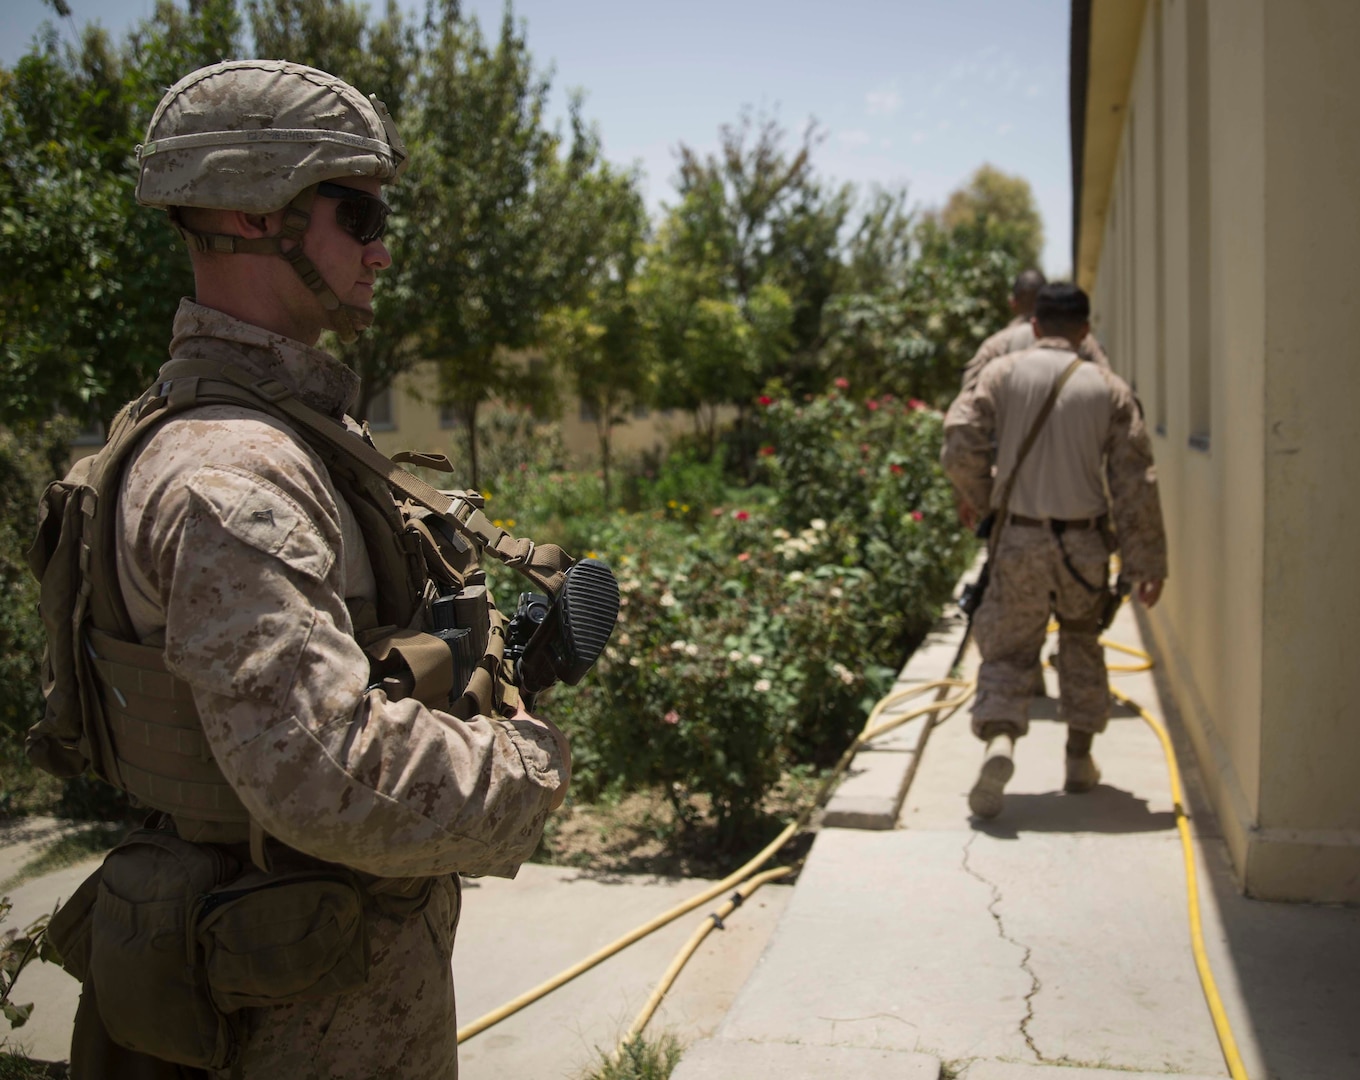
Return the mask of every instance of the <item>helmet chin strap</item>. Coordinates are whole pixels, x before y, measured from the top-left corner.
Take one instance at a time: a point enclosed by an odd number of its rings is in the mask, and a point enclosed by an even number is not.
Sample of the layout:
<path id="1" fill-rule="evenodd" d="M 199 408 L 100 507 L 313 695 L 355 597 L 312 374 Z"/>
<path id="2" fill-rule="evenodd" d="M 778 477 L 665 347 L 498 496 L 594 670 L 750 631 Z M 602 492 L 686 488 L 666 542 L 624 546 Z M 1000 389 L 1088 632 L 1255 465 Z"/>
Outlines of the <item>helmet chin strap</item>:
<path id="1" fill-rule="evenodd" d="M 327 283 L 303 250 L 302 240 L 310 221 L 316 185 L 312 185 L 299 193 L 284 209 L 283 230 L 277 235 L 258 238 L 246 238 L 230 234 L 201 233 L 187 228 L 174 208 L 170 209 L 170 220 L 192 250 L 220 254 L 251 253 L 277 254 L 289 263 L 302 281 L 316 296 L 328 315 L 328 326 L 344 344 L 350 344 L 373 323 L 374 317 L 371 311 L 343 303 Z M 283 241 L 292 241 L 292 247 L 285 251 Z"/>

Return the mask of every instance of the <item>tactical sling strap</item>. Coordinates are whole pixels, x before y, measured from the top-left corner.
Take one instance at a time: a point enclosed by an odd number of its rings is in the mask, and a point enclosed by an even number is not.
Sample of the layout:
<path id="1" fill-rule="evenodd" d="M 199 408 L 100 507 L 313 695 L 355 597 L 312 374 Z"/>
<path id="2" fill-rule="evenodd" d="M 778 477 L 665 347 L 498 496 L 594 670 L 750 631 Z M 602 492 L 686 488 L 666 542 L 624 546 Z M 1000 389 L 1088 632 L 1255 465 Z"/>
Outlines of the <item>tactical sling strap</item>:
<path id="1" fill-rule="evenodd" d="M 199 402 L 223 400 L 274 413 L 323 440 L 418 505 L 433 511 L 475 544 L 526 577 L 551 596 L 558 595 L 565 572 L 573 562 L 558 545 L 537 545 L 525 538 L 516 538 L 494 523 L 468 499 L 456 493 L 441 492 L 404 469 L 369 444 L 351 435 L 336 420 L 304 404 L 277 379 L 258 379 L 234 365 L 175 358 L 161 369 L 163 395 L 148 401 L 146 408 L 156 408 L 155 401 L 172 401 L 178 382 L 191 381 Z M 412 455 L 408 459 L 432 466 L 436 459 Z"/>
<path id="2" fill-rule="evenodd" d="M 255 379 L 239 369 L 200 361 L 172 360 L 163 368 L 159 382 L 114 417 L 105 447 L 50 487 L 44 498 L 37 540 L 29 554 L 30 567 L 42 583 L 42 610 L 49 643 L 44 675 L 48 704 L 45 718 L 30 733 L 29 754 L 37 764 L 59 776 L 76 775 L 92 764 L 98 774 L 147 804 L 173 814 L 186 839 L 220 840 L 253 823 L 208 750 L 188 687 L 168 671 L 159 642 L 140 643 L 122 596 L 117 577 L 117 486 L 130 455 L 161 422 L 188 409 L 224 403 L 275 416 L 319 451 L 325 447 L 385 488 L 394 488 L 556 597 L 573 562 L 559 547 L 516 539 L 490 523 L 468 495 L 444 495 L 400 468 L 334 419 L 301 403 L 280 382 Z M 499 675 L 505 652 L 504 623 L 492 613 L 483 659 L 476 663 L 461 697 L 444 707 L 458 715 L 493 712 L 499 701 Z M 439 639 L 409 627 L 389 626 L 381 643 L 362 642 L 373 654 L 391 652 L 410 662 L 420 695 L 423 666 L 415 654 L 437 652 L 447 666 L 448 647 Z M 459 577 L 440 552 L 440 541 L 417 511 L 409 513 L 398 546 L 438 575 Z M 412 614 L 395 611 L 402 623 Z"/>
<path id="3" fill-rule="evenodd" d="M 959 601 L 959 607 L 970 620 L 980 607 L 990 579 L 991 561 L 999 547 L 1000 538 L 1007 520 L 1009 500 L 1019 470 L 1051 413 L 1064 386 L 1084 361 L 1078 355 L 1057 378 L 1019 449 L 1016 460 L 1004 484 L 998 505 L 991 518 L 991 525 L 987 532 L 988 558 L 975 582 L 965 587 Z"/>
<path id="4" fill-rule="evenodd" d="M 1084 361 L 1078 355 L 1056 380 L 1018 451 L 1015 463 L 1005 482 L 996 512 L 997 516 L 989 538 L 989 556 L 995 553 L 1006 521 L 1010 496 L 1020 469 L 1050 415 L 1065 384 Z"/>

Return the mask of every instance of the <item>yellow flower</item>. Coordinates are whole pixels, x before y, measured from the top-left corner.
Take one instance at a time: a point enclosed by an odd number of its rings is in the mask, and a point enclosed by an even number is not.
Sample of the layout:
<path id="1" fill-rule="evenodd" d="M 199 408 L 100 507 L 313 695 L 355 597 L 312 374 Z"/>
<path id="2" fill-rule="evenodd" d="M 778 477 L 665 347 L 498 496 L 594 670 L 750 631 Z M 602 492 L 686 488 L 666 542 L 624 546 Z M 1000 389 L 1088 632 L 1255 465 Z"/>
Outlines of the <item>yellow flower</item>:
<path id="1" fill-rule="evenodd" d="M 596 552 L 592 550 L 587 552 L 586 557 L 589 558 L 596 558 L 598 557 Z"/>
<path id="2" fill-rule="evenodd" d="M 493 526 L 499 528 L 503 527 L 503 522 L 499 519 L 495 519 L 493 522 Z"/>
<path id="3" fill-rule="evenodd" d="M 677 509 L 677 501 L 672 499 L 668 501 L 667 506 L 671 509 Z"/>
<path id="4" fill-rule="evenodd" d="M 680 508 L 683 513 L 689 513 L 690 508 L 687 504 L 682 504 Z"/>
<path id="5" fill-rule="evenodd" d="M 490 501 L 492 498 L 492 493 L 489 491 L 482 491 L 481 495 L 484 501 Z"/>
<path id="6" fill-rule="evenodd" d="M 505 526 L 507 528 L 514 528 L 516 524 L 516 520 L 512 518 L 507 520 Z"/>

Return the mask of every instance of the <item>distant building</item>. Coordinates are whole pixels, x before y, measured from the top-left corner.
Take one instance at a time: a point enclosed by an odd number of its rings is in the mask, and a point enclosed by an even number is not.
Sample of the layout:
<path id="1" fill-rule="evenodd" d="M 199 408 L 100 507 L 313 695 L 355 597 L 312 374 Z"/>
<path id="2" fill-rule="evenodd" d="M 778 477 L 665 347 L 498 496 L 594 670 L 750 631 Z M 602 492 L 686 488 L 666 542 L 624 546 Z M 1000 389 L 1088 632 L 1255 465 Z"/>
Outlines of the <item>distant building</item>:
<path id="1" fill-rule="evenodd" d="M 465 457 L 466 433 L 452 410 L 437 404 L 438 390 L 437 374 L 433 363 L 424 363 L 398 377 L 394 384 L 370 403 L 368 421 L 376 447 L 389 455 L 404 450 L 444 452 L 456 466 Z M 640 407 L 630 411 L 626 420 L 614 426 L 612 445 L 615 461 L 662 447 L 679 434 L 693 430 L 693 421 L 689 413 L 653 410 Z M 565 450 L 577 464 L 588 467 L 599 461 L 599 445 L 595 418 L 583 401 L 569 400 L 558 423 Z M 451 481 L 455 484 L 467 482 L 455 475 Z"/>
<path id="2" fill-rule="evenodd" d="M 1078 281 L 1092 293 L 1096 325 L 1117 370 L 1135 384 L 1152 427 L 1171 546 L 1171 577 L 1163 602 L 1148 619 L 1244 888 L 1253 897 L 1360 902 L 1360 384 L 1360 62 L 1360 2 L 1346 0 L 1073 0 L 1071 32 L 1071 128 L 1074 180 L 1074 262 Z"/>

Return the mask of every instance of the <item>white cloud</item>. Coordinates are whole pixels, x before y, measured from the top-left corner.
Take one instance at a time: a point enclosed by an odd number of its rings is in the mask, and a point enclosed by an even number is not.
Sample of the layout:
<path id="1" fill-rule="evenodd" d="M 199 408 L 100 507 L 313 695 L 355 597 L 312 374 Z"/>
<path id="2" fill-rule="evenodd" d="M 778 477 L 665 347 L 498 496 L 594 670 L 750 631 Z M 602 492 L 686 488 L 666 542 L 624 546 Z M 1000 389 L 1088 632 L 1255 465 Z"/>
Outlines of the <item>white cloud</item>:
<path id="1" fill-rule="evenodd" d="M 996 134 L 1002 136 L 1006 135 L 1013 131 L 1015 126 L 1013 123 L 1003 123 L 996 128 Z"/>
<path id="2" fill-rule="evenodd" d="M 869 92 L 865 97 L 867 109 L 870 115 L 890 115 L 895 112 L 901 107 L 902 101 L 894 83 Z"/>
<path id="3" fill-rule="evenodd" d="M 1040 89 L 1037 85 L 1031 84 L 1026 89 L 1025 93 L 1026 97 L 1034 98 L 1040 95 Z"/>
<path id="4" fill-rule="evenodd" d="M 928 136 L 922 131 L 915 131 L 911 138 L 912 143 L 918 145 L 924 143 Z"/>
<path id="5" fill-rule="evenodd" d="M 873 140 L 869 132 L 860 129 L 837 133 L 836 137 L 839 142 L 848 147 L 861 147 L 868 144 Z"/>
<path id="6" fill-rule="evenodd" d="M 892 147 L 892 139 L 885 137 L 879 140 L 879 147 L 886 150 Z"/>

